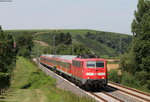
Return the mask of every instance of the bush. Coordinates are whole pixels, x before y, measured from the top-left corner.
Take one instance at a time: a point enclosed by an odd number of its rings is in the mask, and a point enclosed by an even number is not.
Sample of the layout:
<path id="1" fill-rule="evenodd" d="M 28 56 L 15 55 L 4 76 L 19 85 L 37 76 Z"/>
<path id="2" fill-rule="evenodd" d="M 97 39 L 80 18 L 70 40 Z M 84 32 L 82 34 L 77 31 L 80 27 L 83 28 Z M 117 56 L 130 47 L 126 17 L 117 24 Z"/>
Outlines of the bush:
<path id="1" fill-rule="evenodd" d="M 22 56 L 26 58 L 30 58 L 30 52 L 26 47 L 23 47 L 19 50 L 18 55 L 18 56 Z"/>
<path id="2" fill-rule="evenodd" d="M 109 80 L 114 82 L 117 83 L 118 83 L 119 79 L 117 71 L 117 69 L 113 69 L 109 71 L 108 74 L 108 78 Z"/>
<path id="3" fill-rule="evenodd" d="M 137 79 L 138 80 L 139 80 L 141 85 L 146 84 L 146 83 L 148 79 L 149 74 L 147 72 L 143 71 L 139 72 L 136 72 L 135 76 Z"/>
<path id="4" fill-rule="evenodd" d="M 38 88 L 42 86 L 47 85 L 54 86 L 56 82 L 56 80 L 46 75 L 40 70 L 39 70 L 35 72 L 34 72 L 31 74 L 29 79 L 26 85 L 25 85 L 21 88 L 34 88 L 32 89 L 37 88 Z"/>
<path id="5" fill-rule="evenodd" d="M 148 80 L 146 86 L 150 91 L 150 80 Z"/>
<path id="6" fill-rule="evenodd" d="M 126 71 L 131 73 L 135 73 L 135 69 L 136 71 L 135 67 L 137 67 L 134 65 L 136 65 L 134 61 L 135 55 L 134 53 L 130 52 L 128 53 L 124 53 L 120 58 L 120 66 L 123 71 Z M 129 58 L 129 56 L 130 56 L 130 57 Z"/>
<path id="7" fill-rule="evenodd" d="M 122 76 L 122 84 L 127 86 L 134 87 L 139 87 L 140 85 L 138 80 L 133 76 L 127 72 L 124 72 Z"/>
<path id="8" fill-rule="evenodd" d="M 121 83 L 121 84 L 126 86 L 138 89 L 146 92 L 150 92 L 150 75 L 146 72 L 142 71 L 137 73 L 134 75 L 130 74 L 129 72 L 123 71 L 122 70 Z M 117 69 L 113 69 L 108 72 L 108 77 L 109 81 L 115 82 L 116 83 L 120 82 L 119 79 L 117 71 Z"/>

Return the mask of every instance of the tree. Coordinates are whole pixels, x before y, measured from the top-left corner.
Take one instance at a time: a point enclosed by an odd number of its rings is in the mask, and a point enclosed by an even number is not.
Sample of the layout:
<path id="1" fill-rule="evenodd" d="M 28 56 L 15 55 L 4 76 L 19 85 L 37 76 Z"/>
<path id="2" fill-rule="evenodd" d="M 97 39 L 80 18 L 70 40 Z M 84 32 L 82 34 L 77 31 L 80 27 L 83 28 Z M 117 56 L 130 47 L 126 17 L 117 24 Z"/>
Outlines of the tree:
<path id="1" fill-rule="evenodd" d="M 33 47 L 33 39 L 32 41 L 33 38 L 30 33 L 26 32 L 22 32 L 24 33 L 22 34 L 16 38 L 17 45 L 18 55 L 20 56 L 24 56 L 25 57 L 30 58 L 31 51 Z"/>
<path id="2" fill-rule="evenodd" d="M 137 64 L 136 69 L 136 71 L 141 71 L 143 70 L 149 73 L 150 71 L 150 49 L 149 51 L 150 47 L 150 1 L 148 0 L 139 0 L 138 4 L 137 8 L 138 7 L 137 11 L 135 11 L 135 18 L 132 23 L 132 31 L 135 37 L 135 39 L 134 43 L 132 47 L 133 51 L 135 54 L 135 64 Z"/>
<path id="3" fill-rule="evenodd" d="M 138 8 L 136 12 L 135 10 L 134 16 L 135 14 L 135 18 L 132 23 L 132 30 L 134 38 L 131 45 L 130 46 L 127 52 L 122 56 L 121 61 L 121 67 L 125 70 L 133 74 L 141 83 L 142 84 L 145 84 L 150 81 L 150 1 L 148 0 L 139 0 L 137 7 Z M 141 78 L 144 78 L 144 83 L 141 80 Z"/>
<path id="4" fill-rule="evenodd" d="M 0 25 L 0 93 L 1 95 L 4 91 L 4 89 L 6 89 L 10 84 L 11 73 L 15 65 L 16 59 L 16 52 L 13 45 L 14 44 L 13 39 L 14 38 L 10 35 L 6 35 L 3 31 Z"/>
<path id="5" fill-rule="evenodd" d="M 70 33 L 65 33 L 61 32 L 57 34 L 56 33 L 55 41 L 55 45 L 58 46 L 61 44 L 70 45 L 72 43 L 72 39 Z"/>
<path id="6" fill-rule="evenodd" d="M 91 54 L 90 49 L 89 49 L 83 45 L 81 44 L 75 43 L 71 45 L 67 45 L 63 44 L 57 48 L 57 54 L 71 55 L 80 55 Z"/>

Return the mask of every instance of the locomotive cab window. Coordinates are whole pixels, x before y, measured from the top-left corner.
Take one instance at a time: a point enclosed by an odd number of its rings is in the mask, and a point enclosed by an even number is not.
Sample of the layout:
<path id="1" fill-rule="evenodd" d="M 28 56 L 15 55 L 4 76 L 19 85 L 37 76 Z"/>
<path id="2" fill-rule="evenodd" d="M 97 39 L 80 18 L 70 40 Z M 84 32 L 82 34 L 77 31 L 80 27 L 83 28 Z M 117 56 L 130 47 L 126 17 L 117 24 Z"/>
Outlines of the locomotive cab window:
<path id="1" fill-rule="evenodd" d="M 96 66 L 96 65 L 95 61 L 87 61 L 87 66 L 88 68 L 92 68 Z"/>
<path id="2" fill-rule="evenodd" d="M 87 61 L 86 63 L 86 67 L 89 68 L 104 68 L 104 61 Z"/>
<path id="3" fill-rule="evenodd" d="M 100 68 L 104 68 L 104 61 L 96 61 L 96 67 Z"/>

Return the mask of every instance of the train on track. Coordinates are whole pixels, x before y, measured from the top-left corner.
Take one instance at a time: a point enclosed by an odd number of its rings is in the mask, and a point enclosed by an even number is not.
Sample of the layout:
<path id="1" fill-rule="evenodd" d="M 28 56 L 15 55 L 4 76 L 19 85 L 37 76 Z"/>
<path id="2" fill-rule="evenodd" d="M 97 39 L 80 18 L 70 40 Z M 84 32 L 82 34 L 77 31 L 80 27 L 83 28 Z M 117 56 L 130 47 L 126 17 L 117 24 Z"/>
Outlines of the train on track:
<path id="1" fill-rule="evenodd" d="M 68 55 L 56 55 L 44 54 L 40 56 L 39 61 L 40 63 L 50 69 L 56 73 L 57 73 L 68 79 L 81 87 L 86 88 L 84 89 L 94 88 L 98 88 L 105 87 L 107 84 L 107 63 L 105 59 L 101 59 L 94 55 L 84 55 L 80 56 Z"/>

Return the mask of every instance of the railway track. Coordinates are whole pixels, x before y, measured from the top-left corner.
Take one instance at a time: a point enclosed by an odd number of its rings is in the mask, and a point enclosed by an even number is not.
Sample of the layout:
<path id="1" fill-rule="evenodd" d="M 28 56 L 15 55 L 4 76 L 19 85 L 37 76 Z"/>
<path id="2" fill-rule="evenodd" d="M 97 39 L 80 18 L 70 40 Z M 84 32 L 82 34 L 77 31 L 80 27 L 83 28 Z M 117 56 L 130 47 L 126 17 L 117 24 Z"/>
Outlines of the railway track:
<path id="1" fill-rule="evenodd" d="M 113 83 L 114 82 L 109 82 L 108 85 L 109 88 L 120 91 L 121 92 L 128 95 L 138 99 L 139 100 L 143 102 L 150 102 L 150 94 L 146 93 L 143 92 L 138 90 L 126 87 L 119 84 Z"/>
<path id="2" fill-rule="evenodd" d="M 103 92 L 95 92 L 97 93 L 90 92 L 90 94 L 96 97 L 100 100 L 104 102 L 125 102 L 125 101 L 112 95 L 107 93 L 108 92 L 101 91 Z"/>

